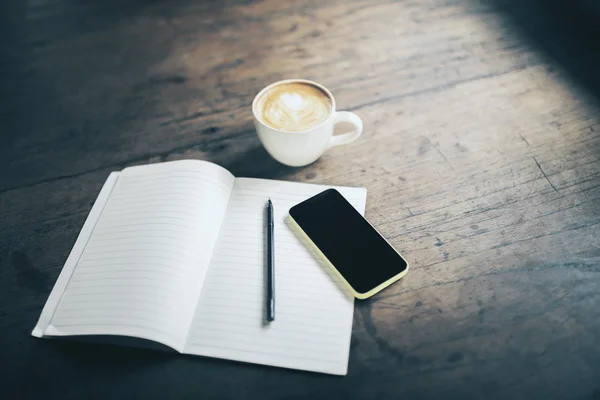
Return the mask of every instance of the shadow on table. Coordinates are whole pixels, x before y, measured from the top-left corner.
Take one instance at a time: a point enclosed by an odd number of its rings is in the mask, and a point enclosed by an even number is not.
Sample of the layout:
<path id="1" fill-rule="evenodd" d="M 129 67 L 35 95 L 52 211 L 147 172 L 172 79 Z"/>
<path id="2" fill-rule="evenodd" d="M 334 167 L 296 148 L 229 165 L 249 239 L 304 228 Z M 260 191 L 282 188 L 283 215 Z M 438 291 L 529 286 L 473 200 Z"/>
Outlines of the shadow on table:
<path id="1" fill-rule="evenodd" d="M 135 338 L 111 336 L 94 335 L 87 336 L 51 339 L 43 343 L 43 349 L 50 357 L 40 358 L 39 371 L 48 371 L 57 368 L 64 368 L 71 371 L 72 376 L 63 376 L 58 373 L 59 378 L 56 382 L 46 383 L 52 387 L 56 385 L 62 385 L 61 381 L 108 379 L 126 375 L 131 376 L 142 370 L 146 371 L 159 370 L 170 364 L 179 356 L 176 351 L 166 346 L 153 342 Z M 28 390 L 38 391 L 47 389 L 44 384 L 39 387 L 29 388 Z M 56 365 L 56 359 L 60 359 L 60 366 Z"/>
<path id="2" fill-rule="evenodd" d="M 487 0 L 492 7 L 502 14 L 506 15 L 509 23 L 531 41 L 559 65 L 580 85 L 600 102 L 600 76 L 597 72 L 600 64 L 600 2 L 593 0 Z"/>
<path id="3" fill-rule="evenodd" d="M 128 368 L 135 367 L 136 364 L 144 365 L 163 362 L 179 353 L 169 347 L 152 341 L 136 338 L 120 336 L 88 335 L 90 336 L 76 336 L 65 339 L 57 339 L 49 341 L 49 344 L 59 351 L 64 357 L 72 360 L 100 366 L 106 365 L 113 369 L 118 368 Z"/>
<path id="4" fill-rule="evenodd" d="M 244 367 L 241 372 L 253 371 L 260 374 L 275 371 L 274 367 L 266 365 L 254 364 L 238 361 L 179 353 L 171 348 L 149 340 L 119 336 L 111 336 L 92 335 L 83 337 L 73 337 L 48 340 L 44 345 L 52 348 L 54 354 L 59 354 L 61 361 L 81 372 L 81 379 L 91 375 L 100 380 L 109 379 L 118 375 L 135 376 L 146 380 L 147 375 L 138 375 L 141 370 L 148 374 L 157 374 L 162 377 L 166 369 L 172 369 L 179 371 L 181 375 L 187 375 L 220 366 L 240 372 L 240 366 Z M 293 371 L 297 375 L 322 377 L 322 375 L 307 371 Z M 68 382 L 73 376 L 63 376 Z"/>
<path id="5" fill-rule="evenodd" d="M 285 179 L 292 175 L 296 174 L 301 168 L 290 167 L 282 164 L 273 159 L 261 145 L 250 149 L 237 158 L 228 163 L 222 165 L 237 177 L 244 177 L 268 179 Z"/>

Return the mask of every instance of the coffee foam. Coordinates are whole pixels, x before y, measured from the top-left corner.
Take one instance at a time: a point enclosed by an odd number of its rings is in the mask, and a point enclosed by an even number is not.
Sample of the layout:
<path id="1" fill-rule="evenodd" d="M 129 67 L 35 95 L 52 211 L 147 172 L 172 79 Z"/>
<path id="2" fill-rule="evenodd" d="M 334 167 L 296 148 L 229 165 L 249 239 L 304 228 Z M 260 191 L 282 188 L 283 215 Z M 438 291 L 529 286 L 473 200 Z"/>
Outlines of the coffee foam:
<path id="1" fill-rule="evenodd" d="M 298 82 L 291 82 L 282 84 L 271 88 L 261 95 L 257 103 L 256 112 L 263 123 L 273 128 L 284 131 L 293 132 L 306 130 L 316 126 L 325 121 L 330 115 L 332 111 L 332 103 L 328 94 L 321 89 L 308 83 Z"/>

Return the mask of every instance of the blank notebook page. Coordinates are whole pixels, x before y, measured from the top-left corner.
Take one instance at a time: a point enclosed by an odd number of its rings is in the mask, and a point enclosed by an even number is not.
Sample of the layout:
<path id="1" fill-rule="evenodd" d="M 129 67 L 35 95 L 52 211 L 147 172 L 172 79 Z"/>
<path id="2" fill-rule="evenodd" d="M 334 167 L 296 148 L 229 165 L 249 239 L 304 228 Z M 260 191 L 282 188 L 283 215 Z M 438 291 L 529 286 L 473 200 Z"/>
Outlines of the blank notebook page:
<path id="1" fill-rule="evenodd" d="M 341 287 L 336 277 L 289 224 L 288 210 L 294 205 L 326 189 L 324 186 L 265 180 L 240 178 L 236 179 L 218 240 L 197 307 L 184 352 L 194 354 L 283 367 L 344 375 L 347 369 L 353 313 L 353 297 Z M 275 321 L 265 325 L 265 206 L 269 197 L 273 201 L 275 213 L 275 290 Z M 367 191 L 363 188 L 337 188 L 360 213 L 364 214 Z"/>
<path id="2" fill-rule="evenodd" d="M 210 259 L 226 209 L 234 178 L 225 170 L 211 163 L 182 161 L 180 162 L 128 168 L 121 173 L 82 253 L 45 334 L 51 335 L 106 334 L 132 336 L 156 341 L 181 350 L 185 341 Z"/>

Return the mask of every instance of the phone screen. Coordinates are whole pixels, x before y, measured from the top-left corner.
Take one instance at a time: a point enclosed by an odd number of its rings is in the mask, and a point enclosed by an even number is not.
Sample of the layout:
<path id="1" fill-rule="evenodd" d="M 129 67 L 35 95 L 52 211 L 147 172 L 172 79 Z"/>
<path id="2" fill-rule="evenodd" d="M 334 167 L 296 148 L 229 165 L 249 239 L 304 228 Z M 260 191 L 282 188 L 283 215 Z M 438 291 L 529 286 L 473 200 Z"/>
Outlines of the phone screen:
<path id="1" fill-rule="evenodd" d="M 400 278 L 408 268 L 408 264 L 404 259 L 337 190 L 329 189 L 291 208 L 290 215 L 294 220 L 353 289 L 359 294 L 364 294 L 376 288 L 394 277 Z"/>

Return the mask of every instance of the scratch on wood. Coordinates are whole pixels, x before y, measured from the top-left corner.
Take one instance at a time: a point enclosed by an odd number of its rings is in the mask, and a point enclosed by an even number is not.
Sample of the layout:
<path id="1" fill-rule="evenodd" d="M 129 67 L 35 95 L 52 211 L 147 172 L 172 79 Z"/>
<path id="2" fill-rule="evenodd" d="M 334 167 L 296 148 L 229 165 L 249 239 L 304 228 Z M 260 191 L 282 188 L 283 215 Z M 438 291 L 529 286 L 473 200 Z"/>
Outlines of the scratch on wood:
<path id="1" fill-rule="evenodd" d="M 524 136 L 519 132 L 520 133 L 518 133 L 521 139 L 526 143 L 528 147 L 531 147 L 530 143 L 526 140 Z"/>
<path id="2" fill-rule="evenodd" d="M 204 116 L 208 113 L 205 112 L 198 112 L 179 118 L 172 119 L 165 122 L 161 122 L 158 126 L 167 126 L 173 124 L 177 124 L 183 122 L 194 120 Z"/>
<path id="3" fill-rule="evenodd" d="M 555 192 L 559 193 L 558 189 L 555 187 L 549 179 L 545 172 L 543 170 L 539 163 L 536 159 L 535 157 L 532 157 L 537 166 L 543 175 Z"/>
<path id="4" fill-rule="evenodd" d="M 448 163 L 452 170 L 453 169 L 454 171 L 454 167 L 453 164 L 449 162 L 449 161 L 446 157 L 440 150 L 437 146 L 435 146 L 431 140 L 426 136 L 422 134 L 419 134 L 419 136 L 426 140 L 430 145 L 432 147 L 436 150 L 445 161 L 447 163 Z"/>
<path id="5" fill-rule="evenodd" d="M 454 171 L 454 167 L 453 164 L 449 162 L 449 161 L 443 153 L 439 150 L 437 146 L 433 145 L 433 142 L 432 144 L 433 148 L 439 153 L 446 162 L 447 163 L 448 163 L 452 170 L 453 169 Z"/>

